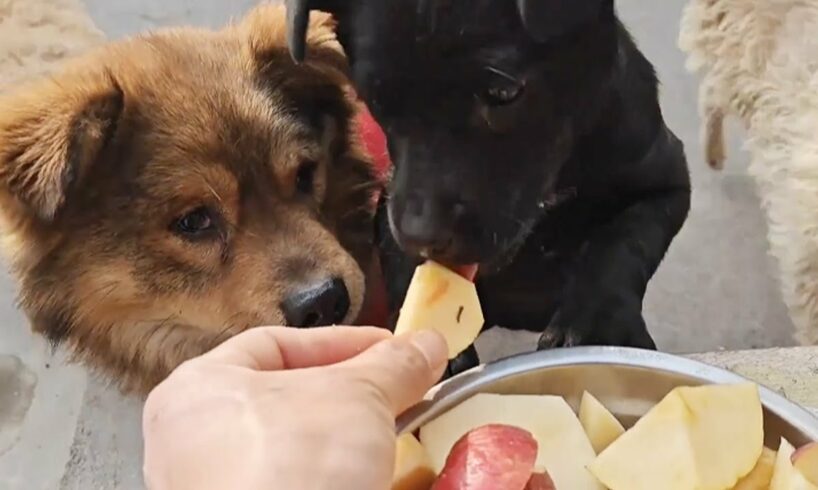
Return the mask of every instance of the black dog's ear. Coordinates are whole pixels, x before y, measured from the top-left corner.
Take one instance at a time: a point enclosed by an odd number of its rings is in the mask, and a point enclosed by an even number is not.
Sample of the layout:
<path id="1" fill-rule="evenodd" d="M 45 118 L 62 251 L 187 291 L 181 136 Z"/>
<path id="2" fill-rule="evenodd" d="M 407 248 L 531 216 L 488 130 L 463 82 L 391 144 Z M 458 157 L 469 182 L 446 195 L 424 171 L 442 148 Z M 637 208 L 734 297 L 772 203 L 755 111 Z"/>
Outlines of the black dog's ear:
<path id="1" fill-rule="evenodd" d="M 0 102 L 0 197 L 6 203 L 8 196 L 20 203 L 35 217 L 44 222 L 50 222 L 65 203 L 69 189 L 86 175 L 113 134 L 124 107 L 124 94 L 113 77 L 103 73 L 96 74 L 88 73 L 43 80 L 38 84 L 31 84 L 21 92 L 7 95 Z"/>
<path id="2" fill-rule="evenodd" d="M 525 29 L 534 40 L 541 42 L 566 34 L 585 22 L 590 20 L 604 12 L 603 7 L 609 5 L 612 12 L 613 6 L 613 0 L 516 0 L 520 16 Z"/>
<path id="3" fill-rule="evenodd" d="M 295 61 L 300 63 L 304 60 L 306 52 L 306 38 L 309 25 L 310 13 L 313 10 L 320 10 L 332 14 L 337 14 L 340 4 L 354 0 L 286 0 L 287 18 L 287 41 L 289 50 L 292 57 Z"/>

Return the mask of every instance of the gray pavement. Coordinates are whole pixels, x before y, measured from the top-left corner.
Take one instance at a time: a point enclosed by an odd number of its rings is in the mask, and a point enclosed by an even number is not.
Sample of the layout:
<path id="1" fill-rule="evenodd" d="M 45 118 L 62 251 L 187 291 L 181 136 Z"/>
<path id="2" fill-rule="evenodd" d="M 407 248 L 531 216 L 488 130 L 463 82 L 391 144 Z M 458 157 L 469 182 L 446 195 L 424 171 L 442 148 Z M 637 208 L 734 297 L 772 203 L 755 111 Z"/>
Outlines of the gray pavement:
<path id="1" fill-rule="evenodd" d="M 662 101 L 668 123 L 686 143 L 695 186 L 692 214 L 650 287 L 645 306 L 648 321 L 662 349 L 674 352 L 693 352 L 791 345 L 793 328 L 781 300 L 766 249 L 766 229 L 754 185 L 746 173 L 747 158 L 733 137 L 727 170 L 719 174 L 707 169 L 701 157 L 695 79 L 684 70 L 683 57 L 675 45 L 682 0 L 619 0 L 619 9 L 643 49 L 656 65 L 663 84 Z M 14 287 L 5 276 L 0 277 L 0 457 L 0 490 L 140 488 L 139 402 L 122 398 L 82 369 L 64 362 L 61 352 L 53 353 L 41 339 L 30 336 L 24 317 L 14 308 Z M 89 11 L 100 28 L 113 38 L 166 25 L 189 24 L 219 26 L 255 3 L 251 0 L 85 0 Z M 533 337 L 495 330 L 482 337 L 479 348 L 487 359 L 533 346 Z"/>

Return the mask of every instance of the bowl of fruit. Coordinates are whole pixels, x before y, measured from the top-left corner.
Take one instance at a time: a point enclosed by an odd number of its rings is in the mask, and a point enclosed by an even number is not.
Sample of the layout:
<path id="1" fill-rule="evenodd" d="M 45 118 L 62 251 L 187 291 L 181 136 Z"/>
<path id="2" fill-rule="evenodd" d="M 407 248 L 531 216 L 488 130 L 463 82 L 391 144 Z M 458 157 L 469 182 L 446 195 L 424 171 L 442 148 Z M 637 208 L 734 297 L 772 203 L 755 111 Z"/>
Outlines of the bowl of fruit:
<path id="1" fill-rule="evenodd" d="M 577 347 L 515 356 L 472 369 L 436 386 L 421 403 L 406 412 L 396 421 L 399 434 L 393 490 L 751 490 L 818 490 L 818 418 L 773 391 L 730 372 L 689 359 L 663 353 L 616 347 Z M 416 273 L 404 306 L 409 311 L 402 329 L 411 330 L 434 324 L 456 346 L 467 344 L 460 332 L 474 333 L 471 325 L 458 329 L 458 318 L 480 323 L 479 305 L 462 276 L 435 265 L 423 265 Z"/>

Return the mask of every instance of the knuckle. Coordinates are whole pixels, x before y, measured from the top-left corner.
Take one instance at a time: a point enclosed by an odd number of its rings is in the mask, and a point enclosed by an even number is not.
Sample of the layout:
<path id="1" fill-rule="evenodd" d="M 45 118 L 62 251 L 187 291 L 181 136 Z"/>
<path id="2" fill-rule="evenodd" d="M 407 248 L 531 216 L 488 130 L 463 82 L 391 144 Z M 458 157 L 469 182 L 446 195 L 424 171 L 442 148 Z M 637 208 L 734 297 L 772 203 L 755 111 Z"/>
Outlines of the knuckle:
<path id="1" fill-rule="evenodd" d="M 431 368 L 428 360 L 424 354 L 413 344 L 405 340 L 398 342 L 393 342 L 391 347 L 395 350 L 392 353 L 394 365 L 404 371 L 417 372 L 422 372 Z"/>

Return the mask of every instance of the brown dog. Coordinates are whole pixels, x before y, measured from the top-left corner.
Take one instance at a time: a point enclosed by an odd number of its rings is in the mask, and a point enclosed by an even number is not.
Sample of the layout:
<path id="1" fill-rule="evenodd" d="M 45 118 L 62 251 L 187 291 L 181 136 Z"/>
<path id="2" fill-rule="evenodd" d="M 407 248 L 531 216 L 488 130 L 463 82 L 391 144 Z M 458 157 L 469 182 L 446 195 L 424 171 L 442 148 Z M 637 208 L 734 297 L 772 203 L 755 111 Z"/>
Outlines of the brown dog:
<path id="1" fill-rule="evenodd" d="M 285 41 L 285 14 L 279 7 L 262 6 L 238 24 L 217 32 L 188 29 L 171 30 L 111 44 L 81 59 L 52 78 L 35 83 L 0 100 L 0 207 L 6 249 L 21 289 L 21 304 L 36 330 L 57 343 L 66 343 L 90 366 L 100 368 L 128 390 L 145 391 L 181 362 L 210 348 L 228 336 L 258 325 L 285 324 L 304 327 L 354 321 L 365 299 L 365 271 L 372 255 L 371 196 L 373 185 L 369 164 L 353 134 L 354 105 L 346 92 L 346 62 L 326 16 L 313 16 L 309 38 L 311 59 L 298 66 L 291 62 Z"/>

